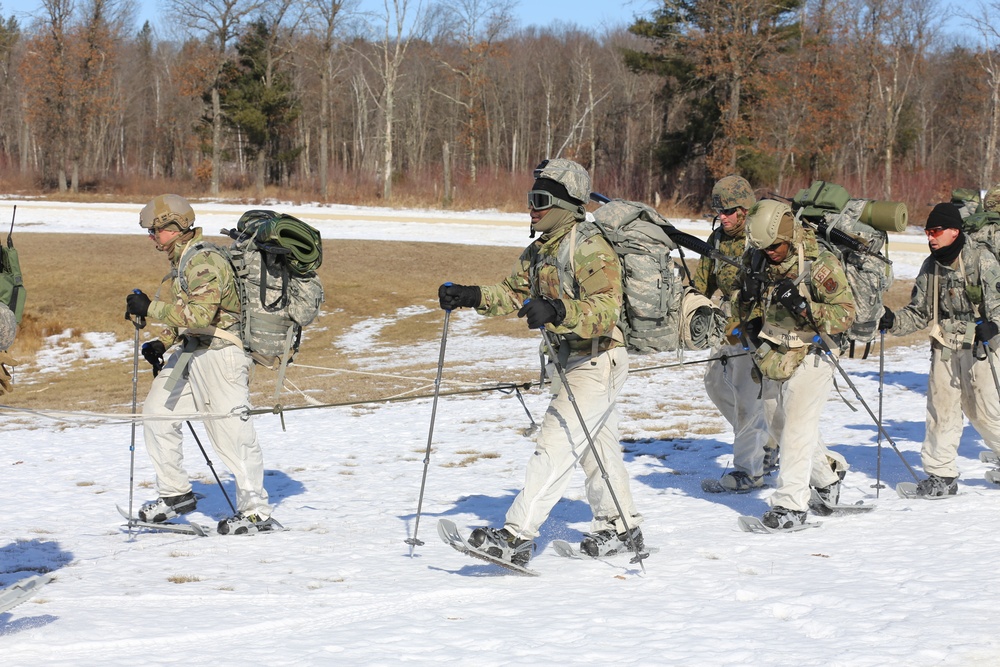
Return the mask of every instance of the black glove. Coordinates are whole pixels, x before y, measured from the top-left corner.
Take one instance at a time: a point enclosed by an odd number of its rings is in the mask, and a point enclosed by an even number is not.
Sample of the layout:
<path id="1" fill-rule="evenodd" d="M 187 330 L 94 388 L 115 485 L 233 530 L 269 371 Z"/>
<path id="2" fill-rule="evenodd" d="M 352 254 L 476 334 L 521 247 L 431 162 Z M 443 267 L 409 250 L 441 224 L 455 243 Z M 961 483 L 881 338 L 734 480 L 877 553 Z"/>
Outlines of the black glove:
<path id="1" fill-rule="evenodd" d="M 986 320 L 977 324 L 975 330 L 975 340 L 980 343 L 984 342 L 988 343 L 992 341 L 994 337 L 1000 333 L 1000 328 L 996 323 Z"/>
<path id="2" fill-rule="evenodd" d="M 879 321 L 878 326 L 879 331 L 889 331 L 893 327 L 895 320 L 895 315 L 888 307 L 884 307 L 884 312 Z"/>
<path id="3" fill-rule="evenodd" d="M 138 316 L 143 318 L 147 316 L 149 306 L 151 302 L 150 298 L 140 291 L 140 292 L 129 294 L 126 299 L 127 306 L 126 313 L 130 315 Z"/>
<path id="4" fill-rule="evenodd" d="M 558 326 L 566 316 L 566 309 L 560 300 L 552 300 L 545 298 L 527 300 L 517 313 L 518 317 L 527 317 L 527 324 L 530 329 L 538 329 L 548 322 Z"/>
<path id="5" fill-rule="evenodd" d="M 164 363 L 163 357 L 166 351 L 164 343 L 158 339 L 144 343 L 140 349 L 144 358 L 152 366 L 153 372 L 155 378 L 163 367 Z"/>
<path id="6" fill-rule="evenodd" d="M 772 299 L 778 302 L 793 314 L 797 316 L 808 309 L 808 303 L 804 296 L 799 293 L 798 289 L 790 279 L 785 279 L 780 281 L 776 284 L 772 293 Z"/>
<path id="7" fill-rule="evenodd" d="M 457 308 L 468 307 L 474 308 L 479 306 L 481 301 L 481 289 L 477 286 L 468 286 L 446 283 L 440 286 L 438 291 L 439 303 L 441 308 L 448 311 L 453 310 Z"/>
<path id="8" fill-rule="evenodd" d="M 745 270 L 740 274 L 739 295 L 740 302 L 746 304 L 751 303 L 758 298 L 760 287 L 760 282 L 749 270 Z"/>

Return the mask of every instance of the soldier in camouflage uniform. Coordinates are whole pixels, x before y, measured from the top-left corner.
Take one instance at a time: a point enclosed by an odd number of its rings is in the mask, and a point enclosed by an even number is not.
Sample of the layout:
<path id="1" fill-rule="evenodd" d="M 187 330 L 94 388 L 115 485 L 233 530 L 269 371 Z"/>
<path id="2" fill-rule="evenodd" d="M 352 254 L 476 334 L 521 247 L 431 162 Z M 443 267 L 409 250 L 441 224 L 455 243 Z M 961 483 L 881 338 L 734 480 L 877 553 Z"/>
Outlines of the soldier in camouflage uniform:
<path id="1" fill-rule="evenodd" d="M 143 344 L 142 354 L 153 366 L 155 376 L 143 407 L 145 442 L 156 473 L 159 498 L 140 507 L 139 519 L 159 523 L 197 508 L 189 477 L 183 466 L 182 437 L 183 416 L 200 411 L 213 416 L 205 420 L 205 428 L 216 452 L 233 474 L 237 488 L 237 514 L 218 523 L 218 532 L 240 534 L 271 530 L 276 527 L 263 483 L 264 471 L 262 453 L 253 422 L 235 414 L 249 408 L 250 359 L 238 343 L 240 303 L 235 276 L 229 261 L 202 241 L 201 229 L 193 226 L 195 215 L 187 201 L 176 195 L 161 195 L 147 204 L 140 213 L 140 225 L 147 230 L 157 249 L 168 254 L 172 269 L 166 280 L 169 294 L 152 299 L 138 291 L 127 296 L 127 314 L 166 324 L 159 339 Z M 186 254 L 183 281 L 177 274 L 177 268 Z M 163 362 L 166 349 L 177 344 L 177 349 Z M 177 414 L 176 419 L 162 419 Z"/>
<path id="2" fill-rule="evenodd" d="M 787 529 L 804 523 L 810 500 L 810 487 L 814 487 L 830 504 L 838 503 L 841 477 L 830 463 L 829 453 L 820 438 L 820 415 L 833 384 L 834 363 L 813 340 L 817 331 L 831 341 L 826 344 L 835 351 L 840 347 L 833 339 L 851 326 L 857 307 L 840 261 L 830 251 L 820 250 L 816 238 L 794 219 L 787 204 L 764 199 L 752 207 L 747 219 L 748 240 L 753 249 L 744 256 L 745 269 L 738 306 L 742 318 L 749 321 L 758 307 L 763 316 L 751 330 L 757 340 L 754 359 L 761 378 L 765 414 L 773 437 L 777 440 L 781 454 L 781 466 L 776 489 L 769 499 L 772 508 L 761 519 L 770 528 Z"/>
<path id="3" fill-rule="evenodd" d="M 995 364 L 1000 316 L 1000 264 L 987 248 L 971 240 L 961 231 L 962 220 L 958 209 L 951 203 L 937 204 L 928 217 L 926 228 L 931 255 L 923 262 L 915 281 L 910 303 L 895 314 L 887 309 L 878 327 L 895 335 L 904 335 L 931 326 L 931 365 L 928 378 L 926 433 L 921 452 L 922 463 L 928 478 L 917 483 L 917 494 L 925 496 L 943 496 L 957 494 L 957 453 L 964 424 L 963 411 L 991 450 L 1000 457 L 1000 396 L 981 343 L 987 342 Z"/>
<path id="4" fill-rule="evenodd" d="M 753 361 L 740 341 L 731 334 L 727 342 L 712 350 L 712 360 L 707 364 L 704 379 L 706 393 L 734 429 L 733 470 L 723 475 L 716 486 L 705 487 L 710 491 L 745 492 L 763 486 L 764 464 L 768 436 L 761 403 L 758 398 L 759 386 L 752 378 Z M 746 249 L 745 225 L 747 212 L 756 201 L 752 188 L 743 177 L 732 175 L 717 181 L 712 192 L 712 206 L 721 222 L 708 238 L 708 243 L 726 256 L 740 260 Z M 732 332 L 739 327 L 740 322 L 732 301 L 739 291 L 739 268 L 704 254 L 694 275 L 693 286 L 707 297 L 712 297 L 717 289 L 721 295 L 720 308 L 730 317 L 725 331 Z"/>
<path id="5" fill-rule="evenodd" d="M 638 547 L 642 549 L 641 516 L 635 510 L 619 439 L 616 400 L 628 375 L 628 356 L 617 323 L 623 303 L 621 268 L 616 253 L 602 235 L 578 232 L 585 217 L 585 205 L 590 193 L 590 177 L 582 166 L 567 159 L 544 161 L 535 171 L 536 179 L 528 197 L 532 232 L 542 234 L 522 252 L 510 275 L 499 284 L 487 286 L 442 285 L 438 291 L 441 308 L 475 307 L 481 315 L 504 315 L 516 311 L 533 330 L 544 325 L 557 342 L 558 356 L 610 479 L 605 483 L 565 389 L 555 394 L 543 419 L 533 457 L 528 461 L 525 485 L 508 510 L 503 529 L 483 528 L 475 529 L 469 542 L 517 564 L 527 564 L 538 531 L 569 483 L 574 464 L 580 463 L 586 475 L 586 492 L 593 514 L 592 529 L 580 546 L 591 555 L 608 555 L 628 548 L 624 526 L 626 522 Z M 628 518 L 623 524 L 608 488 L 609 483 Z M 572 276 L 571 284 L 561 284 L 560 276 Z"/>

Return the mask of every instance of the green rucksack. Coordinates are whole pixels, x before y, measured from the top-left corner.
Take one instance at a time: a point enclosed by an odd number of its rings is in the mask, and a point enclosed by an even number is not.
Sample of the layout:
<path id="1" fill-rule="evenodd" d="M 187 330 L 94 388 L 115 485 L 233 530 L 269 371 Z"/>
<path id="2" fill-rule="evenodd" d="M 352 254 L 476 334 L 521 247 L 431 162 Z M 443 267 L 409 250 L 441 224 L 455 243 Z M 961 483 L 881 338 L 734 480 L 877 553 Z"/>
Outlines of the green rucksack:
<path id="1" fill-rule="evenodd" d="M 14 314 L 18 325 L 22 319 L 26 297 L 26 292 L 23 282 L 17 249 L 13 247 L 12 236 L 14 217 L 12 213 L 11 230 L 7 238 L 6 246 L 0 244 L 0 302 L 4 303 Z"/>
<path id="2" fill-rule="evenodd" d="M 951 203 L 958 207 L 960 215 L 964 221 L 971 215 L 982 210 L 982 200 L 979 190 L 963 188 L 955 188 L 951 194 Z"/>
<path id="3" fill-rule="evenodd" d="M 224 229 L 220 232 L 234 241 L 227 249 L 204 240 L 196 250 L 214 251 L 227 258 L 233 267 L 240 296 L 240 339 L 244 348 L 257 363 L 280 370 L 283 377 L 284 369 L 300 346 L 302 329 L 315 319 L 324 300 L 322 285 L 316 273 L 322 262 L 322 242 L 318 230 L 292 216 L 268 210 L 249 210 L 241 216 L 234 231 Z M 185 265 L 197 252 L 186 253 L 177 270 L 183 291 L 188 291 L 184 276 Z"/>

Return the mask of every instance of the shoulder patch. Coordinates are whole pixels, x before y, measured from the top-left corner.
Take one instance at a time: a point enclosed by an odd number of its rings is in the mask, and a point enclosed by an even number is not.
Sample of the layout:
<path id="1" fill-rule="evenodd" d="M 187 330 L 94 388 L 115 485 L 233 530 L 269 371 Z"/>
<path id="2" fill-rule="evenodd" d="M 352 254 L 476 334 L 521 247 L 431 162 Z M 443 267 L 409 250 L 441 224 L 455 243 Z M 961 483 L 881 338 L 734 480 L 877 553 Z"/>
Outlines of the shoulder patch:
<path id="1" fill-rule="evenodd" d="M 824 288 L 828 294 L 832 294 L 836 292 L 839 287 L 839 285 L 836 279 L 832 277 L 828 277 L 822 284 Z"/>
<path id="2" fill-rule="evenodd" d="M 832 272 L 828 266 L 821 266 L 817 272 L 815 277 L 815 281 L 826 286 L 827 280 Z"/>

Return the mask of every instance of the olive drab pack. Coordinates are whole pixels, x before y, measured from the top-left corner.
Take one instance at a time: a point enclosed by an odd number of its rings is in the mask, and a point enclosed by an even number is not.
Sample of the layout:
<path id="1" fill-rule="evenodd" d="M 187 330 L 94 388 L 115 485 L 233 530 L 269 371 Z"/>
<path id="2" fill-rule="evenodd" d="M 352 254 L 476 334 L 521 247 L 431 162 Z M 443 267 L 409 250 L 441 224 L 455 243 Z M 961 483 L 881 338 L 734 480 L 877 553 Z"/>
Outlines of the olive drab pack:
<path id="1" fill-rule="evenodd" d="M 19 325 L 22 319 L 26 297 L 26 292 L 23 282 L 18 253 L 13 244 L 12 235 L 14 218 L 12 214 L 11 227 L 5 245 L 0 244 L 0 301 L 4 304 L 14 313 L 16 321 Z"/>
<path id="2" fill-rule="evenodd" d="M 844 333 L 853 357 L 855 345 L 859 343 L 865 346 L 863 357 L 867 357 L 881 317 L 884 312 L 883 298 L 893 281 L 892 266 L 886 255 L 887 231 L 902 232 L 906 227 L 907 213 L 904 203 L 851 198 L 842 186 L 822 181 L 814 181 L 809 188 L 799 191 L 792 201 L 792 209 L 798 220 L 815 231 L 819 242 L 838 257 L 849 280 L 856 303 L 855 323 Z"/>
<path id="3" fill-rule="evenodd" d="M 577 233 L 585 235 L 601 233 L 616 252 L 622 265 L 624 303 L 619 325 L 624 334 L 627 347 L 638 352 L 658 352 L 688 349 L 706 349 L 719 344 L 725 337 L 726 316 L 703 295 L 683 285 L 678 268 L 671 257 L 671 252 L 678 247 L 668 236 L 661 225 L 670 225 L 654 209 L 641 203 L 615 199 L 598 208 L 593 214 L 595 220 L 579 223 Z"/>
<path id="4" fill-rule="evenodd" d="M 978 191 L 956 190 L 952 192 L 952 203 L 958 206 L 963 219 L 963 230 L 969 238 L 981 244 L 989 246 L 995 256 L 1000 260 L 1000 185 L 996 185 L 987 190 L 982 199 L 982 203 L 974 209 L 972 213 L 966 214 L 967 207 L 962 207 L 956 199 L 956 193 L 971 192 L 979 195 Z M 976 201 L 980 201 L 977 196 Z"/>
<path id="5" fill-rule="evenodd" d="M 218 252 L 229 260 L 234 270 L 241 303 L 240 324 L 240 339 L 245 350 L 259 364 L 284 372 L 285 367 L 299 348 L 303 329 L 315 319 L 324 300 L 322 285 L 316 273 L 322 262 L 322 242 L 318 230 L 292 216 L 268 210 L 249 210 L 241 216 L 234 230 L 221 230 L 234 241 L 230 247 L 222 248 L 207 242 L 202 243 L 204 250 Z M 184 264 L 196 253 L 189 253 L 178 268 L 182 289 L 187 292 L 184 282 Z"/>
<path id="6" fill-rule="evenodd" d="M 958 207 L 960 215 L 964 220 L 974 213 L 982 210 L 982 199 L 980 191 L 975 189 L 961 188 L 955 188 L 951 194 L 951 203 Z"/>

